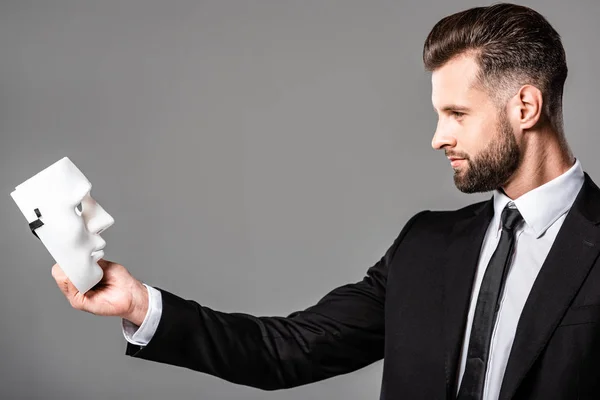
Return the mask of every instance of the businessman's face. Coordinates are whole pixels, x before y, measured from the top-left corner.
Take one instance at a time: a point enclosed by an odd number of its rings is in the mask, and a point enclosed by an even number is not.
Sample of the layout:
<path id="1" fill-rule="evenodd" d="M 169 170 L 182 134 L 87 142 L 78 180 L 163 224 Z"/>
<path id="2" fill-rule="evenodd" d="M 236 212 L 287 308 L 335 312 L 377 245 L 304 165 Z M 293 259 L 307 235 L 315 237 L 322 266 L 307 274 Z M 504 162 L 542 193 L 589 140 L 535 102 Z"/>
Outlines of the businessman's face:
<path id="1" fill-rule="evenodd" d="M 504 110 L 496 105 L 486 90 L 477 85 L 476 79 L 479 68 L 475 60 L 469 56 L 459 56 L 432 73 L 432 98 L 433 106 L 438 115 L 438 125 L 431 144 L 434 149 L 443 149 L 454 170 L 454 181 L 458 189 L 466 193 L 484 192 L 496 189 L 504 184 L 516 170 L 520 161 L 520 150 L 515 139 L 514 130 Z"/>

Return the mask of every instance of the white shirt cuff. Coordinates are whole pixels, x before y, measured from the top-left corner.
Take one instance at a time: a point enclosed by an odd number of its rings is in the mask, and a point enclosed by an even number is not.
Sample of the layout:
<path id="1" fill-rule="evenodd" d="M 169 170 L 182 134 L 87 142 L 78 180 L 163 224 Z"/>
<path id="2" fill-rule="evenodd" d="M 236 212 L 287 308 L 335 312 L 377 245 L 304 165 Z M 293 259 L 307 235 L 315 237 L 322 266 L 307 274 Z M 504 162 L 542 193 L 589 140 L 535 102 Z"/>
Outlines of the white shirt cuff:
<path id="1" fill-rule="evenodd" d="M 144 284 L 148 291 L 149 303 L 147 313 L 142 323 L 139 327 L 130 321 L 122 318 L 122 329 L 124 337 L 129 343 L 140 346 L 145 346 L 149 343 L 157 329 L 162 313 L 162 299 L 160 291 L 148 285 Z"/>

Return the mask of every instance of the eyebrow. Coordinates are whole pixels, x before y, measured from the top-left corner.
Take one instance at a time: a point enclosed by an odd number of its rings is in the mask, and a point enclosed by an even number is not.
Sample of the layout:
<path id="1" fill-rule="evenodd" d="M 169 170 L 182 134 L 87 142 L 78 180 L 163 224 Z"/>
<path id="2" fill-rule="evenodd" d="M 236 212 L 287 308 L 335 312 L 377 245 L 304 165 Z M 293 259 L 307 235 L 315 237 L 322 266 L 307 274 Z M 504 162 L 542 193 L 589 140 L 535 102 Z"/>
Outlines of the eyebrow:
<path id="1" fill-rule="evenodd" d="M 446 111 L 450 111 L 467 112 L 472 110 L 469 107 L 457 105 L 455 104 L 450 104 L 445 106 L 440 110 L 446 112 Z M 437 113 L 437 111 L 434 106 L 433 108 L 436 113 Z"/>

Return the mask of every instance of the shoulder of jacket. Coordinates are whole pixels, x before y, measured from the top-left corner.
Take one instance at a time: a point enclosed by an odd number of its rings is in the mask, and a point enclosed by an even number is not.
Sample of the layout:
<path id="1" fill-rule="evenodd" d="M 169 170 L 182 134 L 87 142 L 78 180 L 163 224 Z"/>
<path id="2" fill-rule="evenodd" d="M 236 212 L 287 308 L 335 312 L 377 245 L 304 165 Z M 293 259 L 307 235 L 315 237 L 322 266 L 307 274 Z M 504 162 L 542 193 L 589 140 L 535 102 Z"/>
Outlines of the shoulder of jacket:
<path id="1" fill-rule="evenodd" d="M 410 221 L 415 222 L 419 225 L 423 224 L 427 225 L 442 226 L 448 224 L 452 225 L 458 221 L 469 217 L 481 211 L 490 200 L 485 200 L 483 201 L 471 204 L 458 209 L 450 210 L 424 210 L 419 212 L 412 217 Z"/>

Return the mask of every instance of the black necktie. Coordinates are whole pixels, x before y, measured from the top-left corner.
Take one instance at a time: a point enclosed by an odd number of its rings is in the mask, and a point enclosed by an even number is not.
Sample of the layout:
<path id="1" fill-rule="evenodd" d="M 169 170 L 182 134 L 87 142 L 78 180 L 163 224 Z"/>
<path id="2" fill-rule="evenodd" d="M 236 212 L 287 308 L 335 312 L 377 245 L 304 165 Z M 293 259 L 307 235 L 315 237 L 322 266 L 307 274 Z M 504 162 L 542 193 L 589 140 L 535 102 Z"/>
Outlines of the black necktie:
<path id="1" fill-rule="evenodd" d="M 486 269 L 479 293 L 473 320 L 464 372 L 457 398 L 459 400 L 479 400 L 483 399 L 484 382 L 488 360 L 491 338 L 510 261 L 514 246 L 515 236 L 515 229 L 523 219 L 517 208 L 510 208 L 508 204 L 502 212 L 501 218 L 502 222 L 502 233 L 496 249 L 492 256 Z"/>

